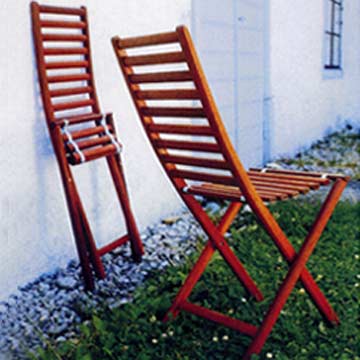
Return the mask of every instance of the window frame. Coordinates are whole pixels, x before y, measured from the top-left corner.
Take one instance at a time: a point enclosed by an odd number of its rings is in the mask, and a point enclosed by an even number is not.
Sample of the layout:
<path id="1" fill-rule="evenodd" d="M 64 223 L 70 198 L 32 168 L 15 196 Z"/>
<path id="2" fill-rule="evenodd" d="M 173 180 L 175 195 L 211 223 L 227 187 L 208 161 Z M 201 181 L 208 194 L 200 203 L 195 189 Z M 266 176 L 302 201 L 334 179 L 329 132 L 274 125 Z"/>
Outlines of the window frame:
<path id="1" fill-rule="evenodd" d="M 342 51 L 343 29 L 343 24 L 344 0 L 326 0 L 326 22 L 324 36 L 325 40 L 324 61 L 323 68 L 327 71 L 343 71 L 343 55 Z M 338 44 L 336 44 L 336 38 L 337 40 Z"/>

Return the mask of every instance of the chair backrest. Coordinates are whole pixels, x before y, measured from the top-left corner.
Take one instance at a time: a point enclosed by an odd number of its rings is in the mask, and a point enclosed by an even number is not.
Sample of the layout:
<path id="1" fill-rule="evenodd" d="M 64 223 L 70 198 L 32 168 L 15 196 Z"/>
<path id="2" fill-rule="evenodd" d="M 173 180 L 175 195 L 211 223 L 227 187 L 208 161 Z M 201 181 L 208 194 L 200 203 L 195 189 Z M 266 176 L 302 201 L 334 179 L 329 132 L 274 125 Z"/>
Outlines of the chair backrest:
<path id="1" fill-rule="evenodd" d="M 206 182 L 223 185 L 236 186 L 243 188 L 250 187 L 249 191 L 255 191 L 248 178 L 245 170 L 237 157 L 223 124 L 198 59 L 188 31 L 185 26 L 180 26 L 173 32 L 138 37 L 124 38 L 114 37 L 112 41 L 116 54 L 140 117 L 151 143 L 170 178 L 179 189 L 188 184 L 188 180 Z"/>
<path id="2" fill-rule="evenodd" d="M 42 5 L 31 2 L 33 31 L 41 90 L 47 121 L 51 122 L 76 115 L 87 115 L 100 112 L 95 89 L 91 60 L 90 42 L 86 7 L 72 8 Z"/>
<path id="3" fill-rule="evenodd" d="M 116 141 L 114 124 L 110 115 L 106 116 L 106 121 L 101 113 L 97 98 L 92 67 L 89 30 L 87 16 L 87 11 L 85 7 L 75 8 L 41 5 L 33 1 L 31 5 L 33 32 L 36 51 L 37 65 L 42 98 L 47 121 L 51 132 L 55 125 L 62 127 L 62 140 L 65 144 L 66 156 L 70 164 L 77 164 L 110 155 L 121 150 L 120 144 Z M 55 151 L 59 151 L 59 147 L 55 146 Z"/>

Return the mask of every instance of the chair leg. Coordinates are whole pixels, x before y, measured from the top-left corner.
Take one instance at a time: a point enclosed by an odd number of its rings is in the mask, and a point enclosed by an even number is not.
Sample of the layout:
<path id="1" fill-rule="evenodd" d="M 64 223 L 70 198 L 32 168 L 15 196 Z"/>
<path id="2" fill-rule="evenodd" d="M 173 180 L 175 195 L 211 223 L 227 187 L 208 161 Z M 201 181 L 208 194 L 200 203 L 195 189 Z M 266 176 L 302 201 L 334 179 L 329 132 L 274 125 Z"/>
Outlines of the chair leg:
<path id="1" fill-rule="evenodd" d="M 122 168 L 120 163 L 121 162 L 117 161 L 115 154 L 111 156 L 107 157 L 108 164 L 111 174 L 117 193 L 124 214 L 127 230 L 129 235 L 131 246 L 133 259 L 137 262 L 141 261 L 142 256 L 144 252 L 142 243 L 138 229 L 134 218 L 129 199 L 125 181 Z"/>
<path id="2" fill-rule="evenodd" d="M 209 240 L 197 261 L 193 267 L 183 285 L 179 291 L 172 305 L 165 316 L 163 321 L 168 321 L 170 313 L 174 319 L 179 313 L 179 306 L 184 303 L 187 299 L 206 268 L 213 255 L 216 250 L 216 246 Z M 220 222 L 217 228 L 220 233 L 224 234 L 230 226 L 239 211 L 242 206 L 242 203 L 234 202 L 229 207 Z"/>
<path id="3" fill-rule="evenodd" d="M 300 277 L 308 260 L 312 253 L 324 229 L 332 214 L 344 188 L 346 187 L 347 182 L 342 179 L 338 179 L 335 183 L 323 205 L 307 237 L 289 271 L 276 296 L 254 338 L 252 342 L 244 355 L 243 360 L 249 360 L 252 354 L 259 354 L 265 342 L 277 320 L 283 307 Z"/>
<path id="4" fill-rule="evenodd" d="M 254 211 L 279 250 L 290 265 L 293 263 L 297 255 L 292 245 L 276 221 L 275 221 L 266 207 L 260 208 L 254 204 Z M 300 275 L 300 279 L 305 289 L 319 311 L 327 322 L 332 325 L 336 325 L 339 324 L 338 316 L 320 289 L 312 276 L 305 267 Z M 344 188 L 346 185 L 346 181 L 345 181 Z M 335 186 L 336 182 L 333 187 Z"/>
<path id="5" fill-rule="evenodd" d="M 178 292 L 178 293 L 170 308 L 163 319 L 164 323 L 170 319 L 170 313 L 172 318 L 174 318 L 178 315 L 180 310 L 179 305 L 186 301 L 196 284 L 199 280 L 206 268 L 213 255 L 216 250 L 215 246 L 209 240 L 200 256 L 190 272 L 187 277 L 184 283 Z"/>
<path id="6" fill-rule="evenodd" d="M 68 207 L 69 211 L 74 235 L 83 275 L 86 290 L 90 290 L 90 291 L 94 289 L 94 281 L 87 247 L 82 225 L 82 215 L 79 211 L 79 208 L 77 199 L 78 195 L 72 178 L 68 178 L 64 180 L 64 184 Z"/>
<path id="7" fill-rule="evenodd" d="M 197 219 L 202 227 L 224 259 L 228 264 L 234 273 L 242 283 L 248 292 L 258 301 L 263 300 L 263 295 L 254 282 L 240 261 L 235 255 L 228 244 L 215 225 L 211 221 L 206 213 L 192 195 L 185 195 L 183 198 L 186 204 Z"/>
<path id="8" fill-rule="evenodd" d="M 69 165 L 67 161 L 64 149 L 61 131 L 59 127 L 55 127 L 51 133 L 54 148 L 58 162 L 61 176 L 63 184 L 72 226 L 79 258 L 84 279 L 85 287 L 88 290 L 94 290 L 94 281 L 92 273 L 86 241 L 83 231 L 81 219 L 82 215 L 79 211 L 79 197 Z"/>
<path id="9" fill-rule="evenodd" d="M 104 279 L 106 275 L 105 272 L 104 266 L 102 262 L 91 231 L 90 226 L 88 221 L 80 198 L 78 192 L 77 194 L 78 211 L 81 221 L 82 228 L 85 235 L 90 260 L 95 273 L 100 279 Z"/>

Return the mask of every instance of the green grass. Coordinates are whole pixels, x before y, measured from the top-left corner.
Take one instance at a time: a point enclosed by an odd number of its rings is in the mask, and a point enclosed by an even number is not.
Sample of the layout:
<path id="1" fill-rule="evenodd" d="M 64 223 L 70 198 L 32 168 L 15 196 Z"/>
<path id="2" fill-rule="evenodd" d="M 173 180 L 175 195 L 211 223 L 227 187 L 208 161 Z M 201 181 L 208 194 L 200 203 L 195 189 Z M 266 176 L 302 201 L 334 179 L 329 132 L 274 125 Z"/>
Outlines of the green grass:
<path id="1" fill-rule="evenodd" d="M 90 319 L 81 325 L 81 336 L 60 344 L 53 344 L 46 349 L 40 349 L 37 356 L 42 359 L 74 359 L 78 360 L 103 359 L 136 359 L 140 360 L 167 359 L 192 359 L 239 359 L 251 339 L 234 331 L 182 312 L 176 319 L 165 324 L 160 321 L 197 256 L 195 255 L 181 267 L 170 267 L 162 272 L 153 272 L 143 287 L 136 292 L 133 303 L 126 304 L 114 310 L 104 308 L 88 315 Z M 326 325 L 300 284 L 293 291 L 260 356 L 253 359 L 266 359 L 272 357 L 279 360 L 330 360 L 360 360 L 359 311 L 359 273 L 360 205 L 341 202 L 338 206 L 308 264 L 309 268 L 341 318 L 341 327 L 331 328 Z M 229 242 L 265 295 L 266 300 L 258 304 L 248 296 L 220 256 L 216 254 L 191 296 L 191 301 L 258 325 L 288 269 L 287 265 L 269 238 L 257 224 L 252 214 L 246 213 L 236 219 L 232 228 Z M 295 200 L 276 204 L 270 207 L 293 244 L 298 249 L 307 233 L 320 204 Z"/>

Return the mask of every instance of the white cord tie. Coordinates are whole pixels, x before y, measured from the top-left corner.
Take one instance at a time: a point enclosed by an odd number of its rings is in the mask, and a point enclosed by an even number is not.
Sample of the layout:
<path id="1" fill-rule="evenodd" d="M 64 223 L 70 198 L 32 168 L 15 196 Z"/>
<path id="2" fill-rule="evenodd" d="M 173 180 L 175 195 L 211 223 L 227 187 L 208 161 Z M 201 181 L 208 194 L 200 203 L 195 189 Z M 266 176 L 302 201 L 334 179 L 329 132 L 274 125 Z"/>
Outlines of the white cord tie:
<path id="1" fill-rule="evenodd" d="M 64 119 L 64 125 L 62 129 L 62 133 L 67 136 L 67 143 L 72 145 L 74 149 L 74 152 L 78 154 L 80 158 L 80 162 L 82 163 L 86 161 L 86 159 L 84 154 L 80 149 L 77 144 L 72 137 L 72 136 L 68 128 L 69 122 L 69 120 L 68 119 Z"/>
<path id="2" fill-rule="evenodd" d="M 116 152 L 119 154 L 121 153 L 123 149 L 123 145 L 119 143 L 114 136 L 110 131 L 108 126 L 104 118 L 103 117 L 100 123 L 101 125 L 104 129 L 105 134 L 108 136 L 111 142 L 116 148 Z"/>

